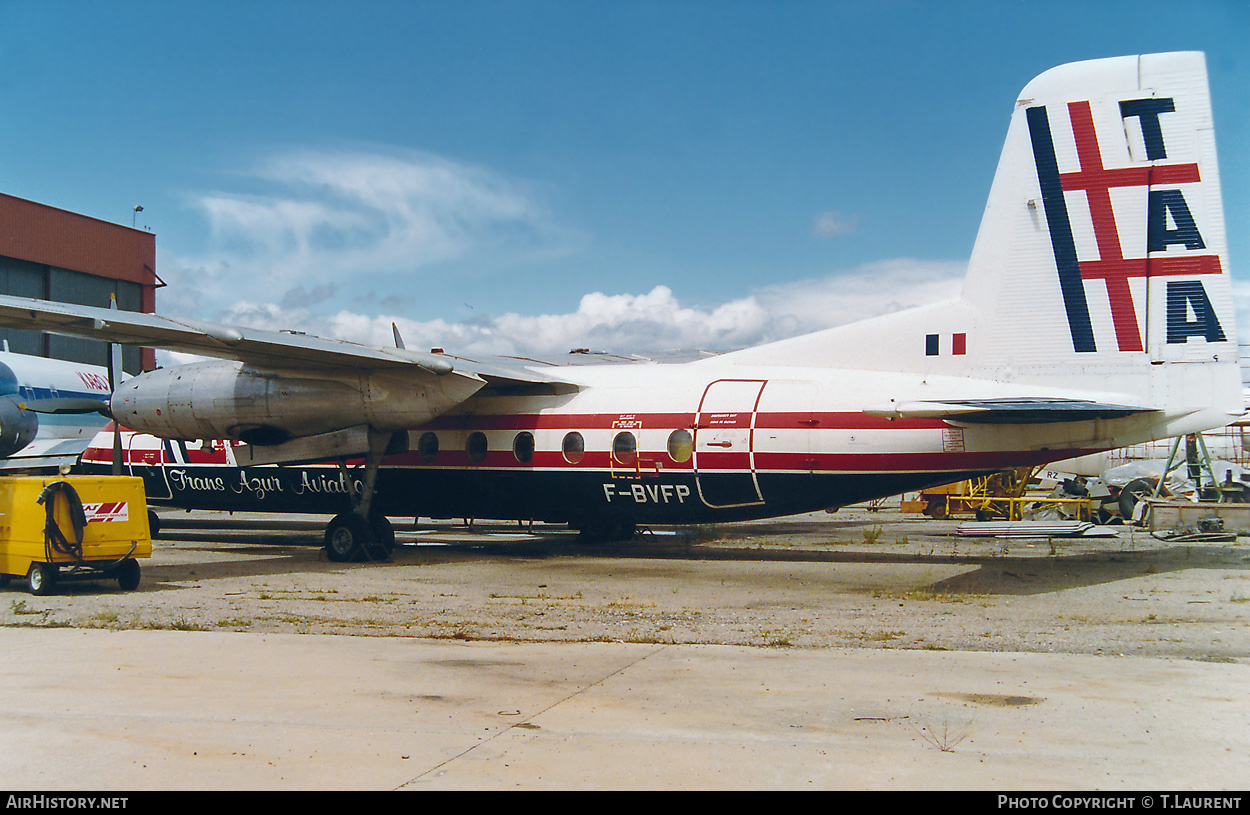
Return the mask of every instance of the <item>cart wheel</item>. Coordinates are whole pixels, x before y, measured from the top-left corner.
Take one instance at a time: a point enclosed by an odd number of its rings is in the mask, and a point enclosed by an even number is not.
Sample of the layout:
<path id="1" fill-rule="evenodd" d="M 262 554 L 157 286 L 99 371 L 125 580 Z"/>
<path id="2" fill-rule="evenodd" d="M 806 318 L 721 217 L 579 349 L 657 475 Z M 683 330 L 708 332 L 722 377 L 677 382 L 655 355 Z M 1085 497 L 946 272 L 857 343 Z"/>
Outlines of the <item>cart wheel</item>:
<path id="1" fill-rule="evenodd" d="M 140 576 L 141 572 L 140 567 L 137 561 L 132 559 L 128 559 L 117 569 L 116 578 L 120 588 L 125 591 L 132 591 L 136 589 L 140 582 Z"/>
<path id="2" fill-rule="evenodd" d="M 27 575 L 27 584 L 30 594 L 37 596 L 45 596 L 51 593 L 56 581 L 58 571 L 55 565 L 47 563 L 32 563 Z"/>

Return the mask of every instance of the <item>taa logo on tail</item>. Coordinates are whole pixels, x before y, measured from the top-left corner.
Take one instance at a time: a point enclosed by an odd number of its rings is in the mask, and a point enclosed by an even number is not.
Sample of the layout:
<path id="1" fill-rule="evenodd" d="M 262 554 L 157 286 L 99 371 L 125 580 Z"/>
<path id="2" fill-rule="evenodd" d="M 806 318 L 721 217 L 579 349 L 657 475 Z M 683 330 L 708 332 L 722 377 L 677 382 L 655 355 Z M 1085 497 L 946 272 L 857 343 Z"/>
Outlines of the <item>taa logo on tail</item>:
<path id="1" fill-rule="evenodd" d="M 1105 285 L 1119 351 L 1144 351 L 1144 346 L 1130 283 L 1131 279 L 1219 274 L 1223 271 L 1217 254 L 1203 254 L 1206 245 L 1180 185 L 1201 181 L 1197 163 L 1156 164 L 1113 168 L 1105 167 L 1089 101 L 1067 104 L 1080 170 L 1061 173 L 1046 106 L 1028 107 L 1026 115 L 1064 305 L 1075 352 L 1092 352 L 1097 350 L 1084 281 L 1101 280 Z M 1166 343 L 1184 343 L 1194 336 L 1210 342 L 1224 341 L 1225 335 L 1201 279 L 1168 281 L 1166 288 Z M 1112 197 L 1113 188 L 1147 187 L 1147 222 L 1146 257 L 1124 258 Z M 1176 112 L 1173 98 L 1149 98 L 1120 101 L 1120 116 L 1127 128 L 1134 120 L 1140 128 L 1148 160 L 1156 163 L 1168 159 L 1160 116 Z M 1065 192 L 1083 191 L 1088 202 L 1099 259 L 1079 260 Z M 1152 258 L 1148 255 L 1164 252 L 1176 244 L 1186 250 Z"/>

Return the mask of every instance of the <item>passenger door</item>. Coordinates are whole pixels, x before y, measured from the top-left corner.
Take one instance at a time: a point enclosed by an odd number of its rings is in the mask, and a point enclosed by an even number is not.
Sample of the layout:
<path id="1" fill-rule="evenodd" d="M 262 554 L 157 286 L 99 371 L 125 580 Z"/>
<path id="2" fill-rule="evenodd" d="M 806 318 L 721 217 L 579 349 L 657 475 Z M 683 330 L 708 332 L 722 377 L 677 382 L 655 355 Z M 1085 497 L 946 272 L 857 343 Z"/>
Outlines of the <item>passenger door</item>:
<path id="1" fill-rule="evenodd" d="M 763 503 L 755 471 L 753 445 L 756 411 L 765 380 L 726 380 L 713 381 L 704 391 L 695 420 L 693 464 L 700 498 L 708 507 L 721 508 L 748 506 Z"/>

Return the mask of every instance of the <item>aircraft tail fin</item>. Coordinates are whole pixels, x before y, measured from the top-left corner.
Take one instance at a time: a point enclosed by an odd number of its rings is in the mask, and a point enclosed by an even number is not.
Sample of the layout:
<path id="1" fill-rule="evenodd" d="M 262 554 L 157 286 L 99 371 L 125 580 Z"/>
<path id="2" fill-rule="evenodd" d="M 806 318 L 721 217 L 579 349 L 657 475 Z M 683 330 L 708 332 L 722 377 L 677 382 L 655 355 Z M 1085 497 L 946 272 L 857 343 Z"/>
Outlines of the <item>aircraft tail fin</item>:
<path id="1" fill-rule="evenodd" d="M 960 298 L 941 304 L 900 312 L 739 353 L 741 362 L 827 366 L 946 375 L 1022 385 L 1121 395 L 1116 401 L 1177 415 L 1187 410 L 1216 409 L 1239 416 L 1243 408 L 1225 230 L 1205 61 L 1202 53 L 1184 52 L 1113 58 L 1064 65 L 1040 75 L 1026 86 L 1016 104 Z"/>

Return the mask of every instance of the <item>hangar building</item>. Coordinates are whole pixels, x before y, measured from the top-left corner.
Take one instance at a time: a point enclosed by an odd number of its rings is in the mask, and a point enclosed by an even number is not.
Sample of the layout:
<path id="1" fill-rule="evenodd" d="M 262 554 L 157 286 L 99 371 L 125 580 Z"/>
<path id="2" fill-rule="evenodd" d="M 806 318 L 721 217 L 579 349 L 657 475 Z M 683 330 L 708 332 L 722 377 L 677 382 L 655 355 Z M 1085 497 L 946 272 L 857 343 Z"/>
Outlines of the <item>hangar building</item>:
<path id="1" fill-rule="evenodd" d="M 0 193 L 0 294 L 22 296 L 108 308 L 111 294 L 116 296 L 119 309 L 151 313 L 155 312 L 155 290 L 163 284 L 155 273 L 155 234 L 111 223 Z M 0 340 L 6 340 L 10 351 L 106 366 L 108 354 L 106 343 L 24 330 L 0 329 Z M 156 367 L 152 349 L 125 348 L 122 367 L 131 374 Z"/>

